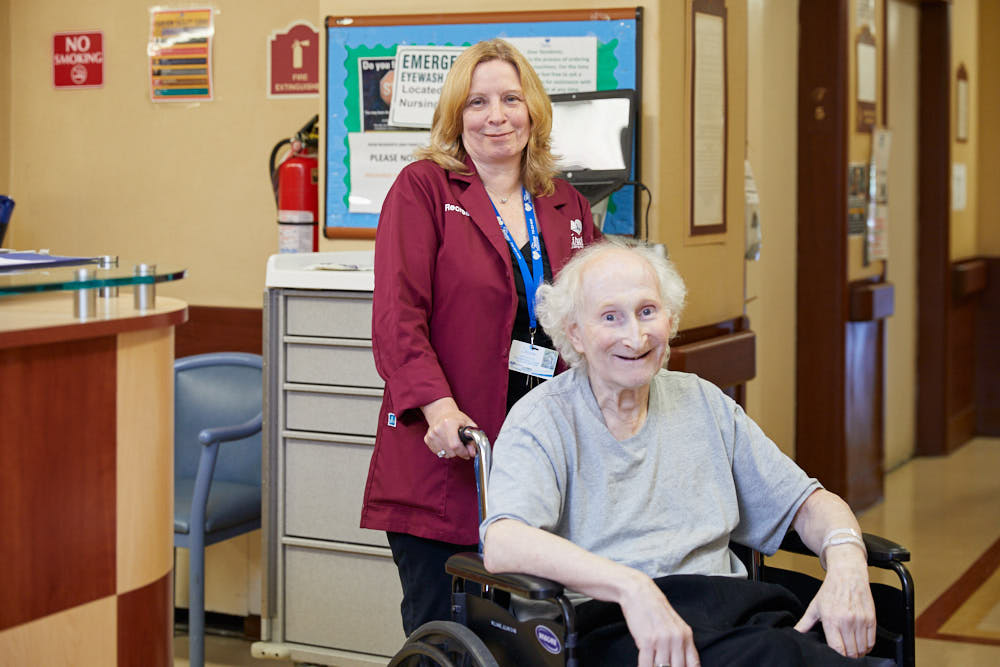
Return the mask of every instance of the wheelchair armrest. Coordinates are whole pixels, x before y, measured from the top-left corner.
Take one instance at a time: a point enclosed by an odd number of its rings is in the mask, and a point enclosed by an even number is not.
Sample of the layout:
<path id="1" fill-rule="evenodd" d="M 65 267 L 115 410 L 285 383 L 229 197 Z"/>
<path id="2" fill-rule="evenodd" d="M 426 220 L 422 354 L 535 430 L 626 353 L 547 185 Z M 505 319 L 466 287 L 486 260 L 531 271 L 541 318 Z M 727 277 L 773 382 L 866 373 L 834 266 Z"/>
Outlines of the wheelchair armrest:
<path id="1" fill-rule="evenodd" d="M 199 440 L 202 444 L 207 446 L 217 442 L 224 442 L 242 439 L 258 432 L 262 429 L 262 412 L 247 421 L 237 425 L 207 428 L 199 432 Z"/>
<path id="2" fill-rule="evenodd" d="M 867 533 L 863 533 L 863 537 L 868 553 L 868 565 L 886 568 L 891 562 L 905 562 L 910 560 L 910 551 L 898 544 L 880 536 Z M 779 549 L 794 553 L 812 556 L 816 556 L 803 542 L 798 534 L 794 531 L 788 531 Z"/>
<path id="3" fill-rule="evenodd" d="M 557 582 L 527 574 L 509 573 L 492 573 L 486 570 L 481 554 L 468 552 L 453 555 L 447 560 L 445 569 L 447 573 L 467 580 L 501 589 L 529 599 L 542 600 L 553 598 L 563 593 L 564 587 Z"/>
<path id="4" fill-rule="evenodd" d="M 906 562 L 910 560 L 910 553 L 908 549 L 892 541 L 877 535 L 864 533 L 863 537 L 868 553 L 868 564 L 877 566 L 887 564 L 893 562 Z"/>

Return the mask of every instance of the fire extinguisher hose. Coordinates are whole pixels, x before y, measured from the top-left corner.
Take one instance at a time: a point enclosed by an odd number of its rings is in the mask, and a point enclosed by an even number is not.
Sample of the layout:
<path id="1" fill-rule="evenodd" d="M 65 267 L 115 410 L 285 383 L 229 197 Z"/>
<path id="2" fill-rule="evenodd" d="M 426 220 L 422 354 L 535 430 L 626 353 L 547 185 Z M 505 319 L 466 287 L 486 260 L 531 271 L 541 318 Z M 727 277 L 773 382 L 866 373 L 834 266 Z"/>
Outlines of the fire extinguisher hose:
<path id="1" fill-rule="evenodd" d="M 276 207 L 278 204 L 278 195 L 279 181 L 275 163 L 279 151 L 284 145 L 293 143 L 291 139 L 286 138 L 278 142 L 271 151 L 269 162 L 269 175 L 272 185 Z"/>

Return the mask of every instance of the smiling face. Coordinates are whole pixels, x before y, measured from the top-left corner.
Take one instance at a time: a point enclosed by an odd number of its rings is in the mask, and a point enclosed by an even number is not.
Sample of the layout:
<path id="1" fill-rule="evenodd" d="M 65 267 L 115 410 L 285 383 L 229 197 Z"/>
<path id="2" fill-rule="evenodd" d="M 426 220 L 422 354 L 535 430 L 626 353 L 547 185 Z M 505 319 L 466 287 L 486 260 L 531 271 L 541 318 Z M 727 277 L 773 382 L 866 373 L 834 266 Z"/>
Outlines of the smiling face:
<path id="1" fill-rule="evenodd" d="M 493 60 L 480 63 L 474 69 L 466 102 L 462 115 L 462 140 L 466 151 L 477 166 L 497 166 L 507 164 L 519 168 L 522 153 L 528 141 L 531 122 L 517 70 L 510 63 L 500 60 Z"/>
<path id="2" fill-rule="evenodd" d="M 625 251 L 612 251 L 597 256 L 584 268 L 578 289 L 584 296 L 576 320 L 568 329 L 569 338 L 577 352 L 585 358 L 591 386 L 600 404 L 602 398 L 620 395 L 623 391 L 634 390 L 644 394 L 654 375 L 659 371 L 666 357 L 670 332 L 670 315 L 663 306 L 655 272 L 643 259 Z"/>

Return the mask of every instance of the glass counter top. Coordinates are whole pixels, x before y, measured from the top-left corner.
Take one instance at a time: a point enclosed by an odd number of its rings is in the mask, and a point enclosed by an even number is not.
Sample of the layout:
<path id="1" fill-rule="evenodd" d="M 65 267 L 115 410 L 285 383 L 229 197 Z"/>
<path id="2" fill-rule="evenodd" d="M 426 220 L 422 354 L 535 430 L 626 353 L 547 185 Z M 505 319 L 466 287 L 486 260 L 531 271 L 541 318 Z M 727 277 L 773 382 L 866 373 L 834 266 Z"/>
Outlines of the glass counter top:
<path id="1" fill-rule="evenodd" d="M 116 266 L 109 266 L 107 262 L 102 263 L 102 258 L 96 258 L 70 266 L 60 266 L 11 270 L 0 272 L 0 296 L 5 295 L 65 290 L 77 290 L 160 283 L 182 279 L 186 274 L 186 269 L 168 265 L 158 265 L 119 260 Z"/>

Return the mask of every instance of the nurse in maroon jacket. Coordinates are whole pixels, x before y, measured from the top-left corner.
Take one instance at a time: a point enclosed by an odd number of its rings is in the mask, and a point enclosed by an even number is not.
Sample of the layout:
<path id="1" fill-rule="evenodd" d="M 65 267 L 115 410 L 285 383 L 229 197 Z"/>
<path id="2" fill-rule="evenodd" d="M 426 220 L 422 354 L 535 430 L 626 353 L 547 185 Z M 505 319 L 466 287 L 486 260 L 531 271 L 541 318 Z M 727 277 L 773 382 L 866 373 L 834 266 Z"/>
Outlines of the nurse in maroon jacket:
<path id="1" fill-rule="evenodd" d="M 572 253 L 599 238 L 586 199 L 563 180 L 555 179 L 555 159 L 550 151 L 551 105 L 539 78 L 522 54 L 504 41 L 497 39 L 472 45 L 455 60 L 448 74 L 434 115 L 429 147 L 417 152 L 418 159 L 403 169 L 385 199 L 376 233 L 373 348 L 376 365 L 386 384 L 361 517 L 362 527 L 386 531 L 403 587 L 402 617 L 407 635 L 424 622 L 450 618 L 450 577 L 444 573 L 444 561 L 453 553 L 477 549 L 478 512 L 471 450 L 456 435 L 460 426 L 475 425 L 494 440 L 509 408 L 535 384 L 557 371 L 552 343 L 534 320 L 534 289 L 561 269 Z"/>

